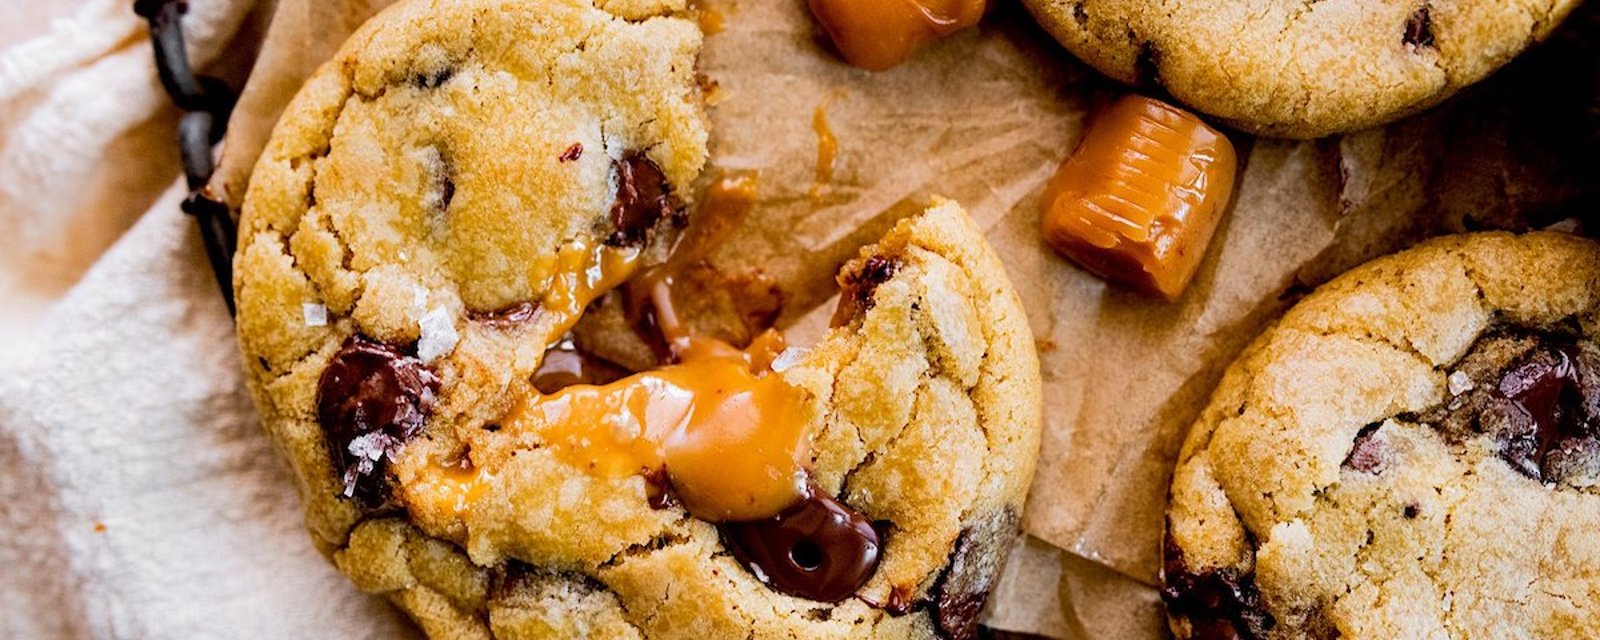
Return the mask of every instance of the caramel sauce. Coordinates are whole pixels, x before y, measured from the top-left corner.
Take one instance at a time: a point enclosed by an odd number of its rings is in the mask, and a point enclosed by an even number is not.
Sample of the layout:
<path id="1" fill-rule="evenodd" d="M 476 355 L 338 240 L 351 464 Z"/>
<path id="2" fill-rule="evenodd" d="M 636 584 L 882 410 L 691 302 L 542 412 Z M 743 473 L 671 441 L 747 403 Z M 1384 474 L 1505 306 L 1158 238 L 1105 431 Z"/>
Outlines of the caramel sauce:
<path id="1" fill-rule="evenodd" d="M 1066 160 L 1048 186 L 1043 203 L 1042 233 L 1053 247 L 1091 272 L 1145 293 L 1173 299 L 1180 295 L 1193 277 L 1231 197 L 1235 173 L 1235 153 L 1228 139 L 1193 115 L 1159 101 L 1139 96 L 1126 96 L 1115 103 L 1096 119 L 1071 157 Z"/>
<path id="2" fill-rule="evenodd" d="M 473 467 L 469 460 L 464 458 L 454 461 L 430 460 L 428 471 L 415 486 L 409 489 L 409 499 L 444 505 L 458 516 L 467 512 L 483 495 L 496 478 L 492 473 Z"/>
<path id="3" fill-rule="evenodd" d="M 749 520 L 771 516 L 803 498 L 806 480 L 807 427 L 802 395 L 768 369 L 774 350 L 781 350 L 781 339 L 766 338 L 746 353 L 713 340 L 692 339 L 679 354 L 682 363 L 639 374 L 604 386 L 582 385 L 569 387 L 553 395 L 530 398 L 514 409 L 501 428 L 514 437 L 530 434 L 562 460 L 595 476 L 610 478 L 645 475 L 663 467 L 674 490 L 689 513 L 708 521 Z"/>
<path id="4" fill-rule="evenodd" d="M 823 191 L 832 181 L 839 147 L 837 138 L 831 129 L 826 112 L 827 104 L 823 103 L 814 111 L 813 128 L 818 140 L 815 179 L 811 193 L 813 199 L 820 197 Z"/>
<path id="5" fill-rule="evenodd" d="M 857 67 L 875 71 L 887 70 L 906 61 L 920 48 L 978 23 L 987 9 L 988 0 L 808 0 L 811 11 L 846 60 Z"/>
<path id="6" fill-rule="evenodd" d="M 701 1 L 696 8 L 697 21 L 704 34 L 708 36 L 719 34 L 725 29 L 726 19 L 723 12 Z"/>
<path id="7" fill-rule="evenodd" d="M 768 519 L 806 497 L 808 442 L 806 397 L 770 370 L 772 361 L 786 348 L 781 333 L 766 331 L 744 349 L 694 334 L 680 318 L 671 298 L 673 270 L 701 261 L 740 224 L 754 202 L 757 182 L 753 173 L 723 175 L 707 193 L 692 225 L 664 266 L 638 270 L 638 250 L 572 247 L 561 251 L 539 313 L 554 316 L 546 343 L 554 346 L 534 383 L 546 380 L 548 392 L 521 397 L 500 423 L 500 432 L 513 441 L 533 441 L 573 467 L 602 478 L 665 477 L 685 508 L 696 517 L 713 522 Z M 675 364 L 602 384 L 555 385 L 595 375 L 584 362 L 563 360 L 561 339 L 596 297 L 621 284 L 637 271 L 639 276 L 627 284 L 631 295 L 642 295 Z M 423 499 L 449 505 L 459 514 L 467 510 L 495 480 L 491 469 L 435 463 L 414 491 Z"/>
<path id="8" fill-rule="evenodd" d="M 670 361 L 682 347 L 673 344 L 690 340 L 689 331 L 679 318 L 671 299 L 674 278 L 681 270 L 707 259 L 713 250 L 727 241 L 743 222 L 753 207 L 759 191 L 759 175 L 753 171 L 731 171 L 723 174 L 709 185 L 692 217 L 692 222 L 664 264 L 647 268 L 627 285 L 628 306 L 634 316 L 634 323 L 645 329 L 642 333 L 657 332 L 665 343 L 659 356 Z"/>

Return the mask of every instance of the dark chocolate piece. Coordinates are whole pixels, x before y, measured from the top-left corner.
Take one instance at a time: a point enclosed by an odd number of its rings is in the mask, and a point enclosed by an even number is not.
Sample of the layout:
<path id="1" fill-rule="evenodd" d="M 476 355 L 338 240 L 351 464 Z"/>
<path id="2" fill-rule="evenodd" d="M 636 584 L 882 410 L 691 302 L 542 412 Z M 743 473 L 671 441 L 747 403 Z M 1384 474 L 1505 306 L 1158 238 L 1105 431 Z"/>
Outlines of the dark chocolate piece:
<path id="1" fill-rule="evenodd" d="M 410 439 L 419 433 L 436 402 L 440 379 L 419 360 L 395 347 L 357 335 L 349 338 L 334 356 L 320 378 L 318 386 L 318 419 L 325 433 L 328 447 L 342 481 L 342 496 L 356 500 L 363 508 L 376 508 L 386 499 L 385 471 L 388 463 Z"/>
<path id="2" fill-rule="evenodd" d="M 1344 467 L 1358 472 L 1376 475 L 1382 473 L 1387 467 L 1390 461 L 1390 453 L 1387 441 L 1375 437 L 1382 423 L 1376 423 L 1362 428 L 1355 439 L 1350 452 L 1343 463 Z"/>
<path id="3" fill-rule="evenodd" d="M 579 348 L 570 340 L 563 340 L 546 352 L 539 367 L 533 375 L 532 384 L 542 394 L 553 394 L 567 387 L 580 384 L 599 385 L 616 381 L 629 375 L 628 371 Z"/>
<path id="4" fill-rule="evenodd" d="M 1277 623 L 1264 607 L 1252 573 L 1230 568 L 1209 569 L 1199 573 L 1192 572 L 1187 566 L 1182 553 L 1168 532 L 1164 542 L 1164 565 L 1161 576 L 1164 586 L 1161 593 L 1170 615 L 1189 623 L 1191 640 L 1259 640 L 1265 637 Z"/>
<path id="5" fill-rule="evenodd" d="M 574 162 L 580 159 L 584 152 L 584 148 L 581 142 L 575 142 L 570 146 L 558 157 L 558 161 L 564 163 Z"/>
<path id="6" fill-rule="evenodd" d="M 876 571 L 882 552 L 879 534 L 866 517 L 812 487 L 805 499 L 772 518 L 755 521 L 725 523 L 721 525 L 724 542 L 734 556 L 762 582 L 785 594 L 822 602 L 836 603 L 853 595 Z"/>
<path id="7" fill-rule="evenodd" d="M 1519 472 L 1539 482 L 1584 487 L 1600 481 L 1600 351 L 1560 332 L 1500 328 L 1480 339 L 1457 365 L 1451 375 L 1465 375 L 1475 385 L 1419 418 L 1422 422 L 1434 425 L 1448 440 L 1458 443 L 1483 434 L 1498 441 L 1501 458 Z"/>
<path id="8" fill-rule="evenodd" d="M 861 268 L 842 275 L 840 282 L 842 291 L 839 305 L 832 319 L 833 326 L 841 326 L 848 323 L 855 316 L 871 309 L 874 305 L 874 295 L 877 287 L 892 278 L 902 266 L 896 259 L 874 256 L 867 259 Z"/>
<path id="9" fill-rule="evenodd" d="M 986 517 L 970 523 L 958 539 L 945 571 L 937 580 L 933 589 L 933 614 L 936 625 L 943 637 L 953 640 L 969 640 L 979 637 L 978 622 L 1005 557 L 1006 547 L 1014 540 L 1019 518 L 1014 509 L 1004 508 L 993 512 Z"/>
<path id="10" fill-rule="evenodd" d="M 671 196 L 671 189 L 661 169 L 643 153 L 630 152 L 614 164 L 617 180 L 617 193 L 610 215 L 614 230 L 607 242 L 614 246 L 635 246 L 644 242 L 653 228 L 663 219 L 671 219 L 676 216 L 677 208 Z"/>
<path id="11" fill-rule="evenodd" d="M 1416 47 L 1432 47 L 1435 43 L 1430 12 L 1430 8 L 1426 4 L 1416 10 L 1407 20 L 1402 43 Z"/>
<path id="12" fill-rule="evenodd" d="M 533 319 L 538 309 L 537 305 L 531 302 L 522 302 L 500 310 L 487 313 L 473 313 L 473 319 L 492 328 L 501 329 L 511 328 L 529 321 Z"/>

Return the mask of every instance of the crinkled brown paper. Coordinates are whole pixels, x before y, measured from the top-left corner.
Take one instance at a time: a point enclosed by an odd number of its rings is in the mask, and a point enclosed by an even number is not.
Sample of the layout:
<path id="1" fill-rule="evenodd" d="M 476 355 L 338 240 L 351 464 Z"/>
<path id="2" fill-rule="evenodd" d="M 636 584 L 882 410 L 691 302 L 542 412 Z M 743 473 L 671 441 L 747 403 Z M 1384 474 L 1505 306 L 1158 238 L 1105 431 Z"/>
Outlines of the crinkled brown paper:
<path id="1" fill-rule="evenodd" d="M 727 267 L 761 266 L 781 282 L 788 302 L 782 321 L 803 339 L 825 323 L 835 267 L 934 193 L 961 201 L 987 232 L 1027 305 L 1043 366 L 1045 438 L 1022 541 L 990 608 L 991 626 L 1064 638 L 1151 638 L 1164 634 L 1155 585 L 1169 469 L 1187 428 L 1232 356 L 1304 292 L 1351 266 L 1439 233 L 1482 228 L 1545 226 L 1590 210 L 1600 188 L 1596 143 L 1596 10 L 1581 10 L 1557 38 L 1440 108 L 1387 127 L 1320 141 L 1300 142 L 1233 136 L 1242 157 L 1236 200 L 1192 289 L 1177 303 L 1153 301 L 1107 286 L 1048 251 L 1036 233 L 1041 187 L 1076 142 L 1091 110 L 1119 91 L 1061 50 L 1013 4 L 1005 1 L 983 26 L 954 37 L 890 73 L 869 73 L 847 67 L 830 54 L 799 0 L 707 0 L 706 9 L 722 17 L 723 29 L 708 37 L 701 70 L 714 83 L 711 176 L 728 169 L 760 172 L 758 208 L 714 262 Z M 215 187 L 237 207 L 253 162 L 279 112 L 305 77 L 386 0 L 282 0 L 233 125 Z M 829 177 L 818 170 L 821 129 L 837 138 L 839 152 Z"/>

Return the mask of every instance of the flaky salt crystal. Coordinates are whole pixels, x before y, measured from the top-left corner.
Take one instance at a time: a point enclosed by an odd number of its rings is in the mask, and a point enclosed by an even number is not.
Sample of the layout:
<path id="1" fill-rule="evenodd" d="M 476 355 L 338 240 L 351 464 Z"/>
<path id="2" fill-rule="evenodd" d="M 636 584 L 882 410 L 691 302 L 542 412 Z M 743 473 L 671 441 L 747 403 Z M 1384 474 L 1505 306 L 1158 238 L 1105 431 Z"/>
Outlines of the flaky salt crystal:
<path id="1" fill-rule="evenodd" d="M 419 285 L 413 285 L 413 299 L 409 308 L 407 309 L 409 318 L 420 320 L 427 308 L 426 307 L 429 293 L 427 288 Z"/>
<path id="2" fill-rule="evenodd" d="M 1448 379 L 1448 391 L 1453 396 L 1458 396 L 1471 390 L 1476 387 L 1471 378 L 1461 371 L 1456 371 L 1451 374 Z"/>
<path id="3" fill-rule="evenodd" d="M 417 347 L 418 358 L 425 363 L 430 363 L 453 350 L 459 340 L 459 336 L 454 325 L 454 319 L 444 307 L 435 307 L 419 320 L 420 336 Z"/>
<path id="4" fill-rule="evenodd" d="M 347 448 L 349 453 L 359 459 L 378 460 L 383 457 L 384 450 L 381 432 L 374 431 L 352 439 Z"/>
<path id="5" fill-rule="evenodd" d="M 781 373 L 797 364 L 807 353 L 808 349 L 789 347 L 782 352 L 771 362 L 771 369 L 775 372 Z"/>
<path id="6" fill-rule="evenodd" d="M 328 324 L 327 308 L 323 305 L 314 303 L 302 303 L 302 310 L 305 326 L 310 327 L 322 327 Z"/>

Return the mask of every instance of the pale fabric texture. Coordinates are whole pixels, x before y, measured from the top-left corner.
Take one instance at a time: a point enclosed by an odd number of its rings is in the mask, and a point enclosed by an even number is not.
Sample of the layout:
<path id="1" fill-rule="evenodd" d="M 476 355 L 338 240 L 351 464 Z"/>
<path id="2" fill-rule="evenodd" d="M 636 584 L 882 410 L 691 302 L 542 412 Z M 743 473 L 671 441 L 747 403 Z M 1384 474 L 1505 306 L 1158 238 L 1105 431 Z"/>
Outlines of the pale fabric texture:
<path id="1" fill-rule="evenodd" d="M 290 477 L 263 434 L 239 376 L 232 328 L 203 257 L 192 221 L 179 212 L 178 166 L 172 138 L 175 118 L 154 72 L 144 27 L 127 0 L 0 0 L 0 146 L 0 555 L 0 638 L 397 638 L 414 633 L 384 603 L 354 591 L 311 547 Z M 254 2 L 250 0 L 191 0 L 186 22 L 191 54 L 200 61 L 222 54 Z"/>

